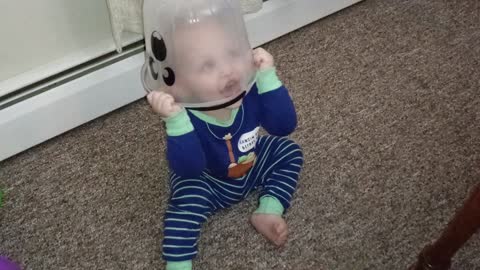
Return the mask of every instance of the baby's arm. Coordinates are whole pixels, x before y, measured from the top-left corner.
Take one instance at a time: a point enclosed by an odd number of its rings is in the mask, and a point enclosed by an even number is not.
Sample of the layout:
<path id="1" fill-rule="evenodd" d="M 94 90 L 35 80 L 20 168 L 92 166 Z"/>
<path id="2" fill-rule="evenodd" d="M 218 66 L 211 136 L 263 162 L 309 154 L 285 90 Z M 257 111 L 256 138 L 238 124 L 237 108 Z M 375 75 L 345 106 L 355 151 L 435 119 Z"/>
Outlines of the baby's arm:
<path id="1" fill-rule="evenodd" d="M 286 136 L 293 132 L 296 127 L 297 121 L 295 108 L 287 89 L 278 78 L 273 63 L 273 57 L 263 49 L 259 48 L 254 51 L 254 55 L 255 63 L 259 69 L 257 76 L 257 85 L 260 102 L 260 122 L 267 132 L 276 136 Z"/>
<path id="2" fill-rule="evenodd" d="M 166 124 L 167 140 L 167 157 L 171 169 L 174 173 L 183 177 L 198 177 L 206 167 L 206 159 L 199 139 L 187 114 L 186 110 L 177 105 L 171 96 L 167 94 L 159 92 L 153 92 L 146 96 L 154 111 L 158 113 L 162 117 Z"/>

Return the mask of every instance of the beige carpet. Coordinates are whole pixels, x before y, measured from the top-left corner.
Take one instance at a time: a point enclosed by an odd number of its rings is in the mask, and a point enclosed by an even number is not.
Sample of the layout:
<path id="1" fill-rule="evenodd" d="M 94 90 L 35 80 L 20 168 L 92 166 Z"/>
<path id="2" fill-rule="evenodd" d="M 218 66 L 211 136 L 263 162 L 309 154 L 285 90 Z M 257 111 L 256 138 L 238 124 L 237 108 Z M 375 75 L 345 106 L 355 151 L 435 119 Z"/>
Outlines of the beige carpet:
<path id="1" fill-rule="evenodd" d="M 287 247 L 278 251 L 256 234 L 248 222 L 249 215 L 255 208 L 255 196 L 228 211 L 220 212 L 205 225 L 200 243 L 200 254 L 195 262 L 195 269 L 316 269 L 406 269 L 422 246 L 435 238 L 462 202 L 469 190 L 480 178 L 480 5 L 478 0 L 450 1 L 411 0 L 405 1 L 368 0 L 265 45 L 276 58 L 281 77 L 290 90 L 298 111 L 299 127 L 292 137 L 304 147 L 306 162 L 297 194 L 287 217 L 291 233 Z M 0 184 L 7 192 L 5 205 L 0 210 L 0 252 L 11 256 L 30 269 L 164 269 L 161 259 L 162 219 L 168 195 L 167 191 L 164 131 L 161 120 L 151 112 L 145 100 L 141 100 L 27 151 L 0 164 Z M 480 234 L 474 237 L 456 257 L 453 269 L 460 270 L 480 269 Z"/>

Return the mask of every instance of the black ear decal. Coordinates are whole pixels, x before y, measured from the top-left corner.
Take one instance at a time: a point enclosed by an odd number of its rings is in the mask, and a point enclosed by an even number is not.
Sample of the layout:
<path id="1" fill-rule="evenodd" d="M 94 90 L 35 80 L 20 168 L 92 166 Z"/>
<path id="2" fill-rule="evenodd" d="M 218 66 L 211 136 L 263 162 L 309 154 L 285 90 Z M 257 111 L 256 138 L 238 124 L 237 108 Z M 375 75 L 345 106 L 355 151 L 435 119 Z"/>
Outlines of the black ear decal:
<path id="1" fill-rule="evenodd" d="M 158 75 L 159 75 L 157 71 L 155 69 L 155 62 L 153 58 L 151 57 L 149 57 L 149 67 L 151 75 L 154 80 L 158 80 Z"/>
<path id="2" fill-rule="evenodd" d="M 151 44 L 152 52 L 155 58 L 149 57 L 149 63 L 151 74 L 154 80 L 158 80 L 158 71 L 155 70 L 155 59 L 161 62 L 166 60 L 167 56 L 167 50 L 166 45 L 162 36 L 158 32 L 154 31 L 151 35 Z M 163 77 L 162 75 L 164 81 L 166 85 L 171 86 L 175 83 L 175 74 L 173 70 L 169 67 L 165 67 Z"/>
<path id="3" fill-rule="evenodd" d="M 164 41 L 163 38 L 158 32 L 154 31 L 151 35 L 151 45 L 152 51 L 155 57 L 158 61 L 163 61 L 166 59 L 167 53 L 167 49 Z"/>
<path id="4" fill-rule="evenodd" d="M 175 83 L 175 74 L 173 70 L 171 68 L 167 67 L 166 66 L 165 70 L 167 73 L 167 75 L 164 74 L 163 77 L 163 79 L 166 85 L 171 86 Z"/>

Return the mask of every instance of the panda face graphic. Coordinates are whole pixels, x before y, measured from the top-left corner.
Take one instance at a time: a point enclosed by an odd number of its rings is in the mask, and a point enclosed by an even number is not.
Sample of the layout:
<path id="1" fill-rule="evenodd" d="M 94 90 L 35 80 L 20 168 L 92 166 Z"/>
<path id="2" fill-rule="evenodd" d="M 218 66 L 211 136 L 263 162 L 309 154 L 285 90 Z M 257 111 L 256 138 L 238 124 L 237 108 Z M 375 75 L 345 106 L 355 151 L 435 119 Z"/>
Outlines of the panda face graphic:
<path id="1" fill-rule="evenodd" d="M 149 66 L 151 75 L 154 80 L 158 80 L 159 74 L 160 72 L 158 66 L 161 66 L 156 64 L 156 61 L 161 62 L 165 61 L 167 57 L 167 50 L 165 42 L 162 36 L 158 32 L 154 31 L 151 35 L 151 46 L 153 57 L 149 56 Z M 175 83 L 175 74 L 172 68 L 168 67 L 164 67 L 164 69 L 162 72 L 162 76 L 163 80 L 166 85 L 171 86 Z"/>

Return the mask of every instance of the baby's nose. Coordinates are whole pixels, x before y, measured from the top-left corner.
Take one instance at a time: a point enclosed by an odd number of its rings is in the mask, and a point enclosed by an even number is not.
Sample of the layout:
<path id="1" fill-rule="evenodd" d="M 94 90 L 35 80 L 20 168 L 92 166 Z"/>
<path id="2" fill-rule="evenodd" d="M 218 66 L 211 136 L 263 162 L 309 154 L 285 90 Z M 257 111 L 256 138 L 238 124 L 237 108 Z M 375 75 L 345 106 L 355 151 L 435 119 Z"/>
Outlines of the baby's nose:
<path id="1" fill-rule="evenodd" d="M 230 77 L 229 76 L 233 75 L 234 71 L 234 69 L 231 64 L 228 63 L 224 63 L 222 66 L 222 75 L 226 77 Z"/>

